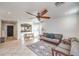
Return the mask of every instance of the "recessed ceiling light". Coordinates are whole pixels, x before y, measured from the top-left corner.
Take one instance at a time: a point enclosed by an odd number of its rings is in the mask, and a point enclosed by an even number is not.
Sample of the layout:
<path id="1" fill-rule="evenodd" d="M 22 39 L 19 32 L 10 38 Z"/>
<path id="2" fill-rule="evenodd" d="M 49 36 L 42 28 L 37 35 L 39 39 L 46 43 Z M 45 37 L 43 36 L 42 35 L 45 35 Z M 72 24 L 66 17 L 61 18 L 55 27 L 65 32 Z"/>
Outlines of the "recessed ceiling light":
<path id="1" fill-rule="evenodd" d="M 8 12 L 8 14 L 11 14 L 11 12 Z"/>

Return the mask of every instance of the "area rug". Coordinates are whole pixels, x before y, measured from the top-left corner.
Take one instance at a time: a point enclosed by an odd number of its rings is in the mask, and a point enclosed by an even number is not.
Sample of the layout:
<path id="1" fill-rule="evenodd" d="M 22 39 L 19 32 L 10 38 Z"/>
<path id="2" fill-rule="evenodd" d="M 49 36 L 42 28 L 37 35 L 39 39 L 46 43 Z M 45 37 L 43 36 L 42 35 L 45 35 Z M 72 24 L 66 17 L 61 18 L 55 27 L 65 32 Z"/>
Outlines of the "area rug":
<path id="1" fill-rule="evenodd" d="M 39 41 L 39 42 L 34 43 L 30 45 L 27 45 L 28 48 L 33 51 L 36 55 L 41 56 L 52 56 L 52 51 L 51 47 L 46 44 L 47 43 L 43 41 Z"/>

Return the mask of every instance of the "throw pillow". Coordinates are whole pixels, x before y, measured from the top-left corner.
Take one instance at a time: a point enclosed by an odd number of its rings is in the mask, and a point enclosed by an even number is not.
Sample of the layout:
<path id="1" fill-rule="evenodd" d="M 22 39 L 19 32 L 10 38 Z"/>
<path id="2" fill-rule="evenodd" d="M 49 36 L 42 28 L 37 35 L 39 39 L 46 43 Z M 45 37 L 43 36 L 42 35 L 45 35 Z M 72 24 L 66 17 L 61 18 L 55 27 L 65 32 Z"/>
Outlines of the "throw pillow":
<path id="1" fill-rule="evenodd" d="M 53 34 L 49 33 L 44 33 L 43 37 L 44 35 L 45 37 L 53 39 L 53 37 L 54 39 Z"/>
<path id="2" fill-rule="evenodd" d="M 68 44 L 71 45 L 71 41 L 68 39 L 64 39 L 63 42 L 64 44 Z"/>

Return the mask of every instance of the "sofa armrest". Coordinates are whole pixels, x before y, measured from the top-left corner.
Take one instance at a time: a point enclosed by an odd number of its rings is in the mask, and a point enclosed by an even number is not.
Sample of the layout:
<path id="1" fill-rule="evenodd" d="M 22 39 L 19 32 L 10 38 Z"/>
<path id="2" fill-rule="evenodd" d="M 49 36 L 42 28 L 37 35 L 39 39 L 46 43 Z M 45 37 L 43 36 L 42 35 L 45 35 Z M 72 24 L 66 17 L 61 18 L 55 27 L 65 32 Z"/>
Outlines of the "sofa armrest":
<path id="1" fill-rule="evenodd" d="M 70 54 L 74 55 L 75 56 L 79 56 L 79 45 L 78 47 L 79 43 L 78 39 L 73 38 L 71 41 L 71 49 Z"/>
<path id="2" fill-rule="evenodd" d="M 73 56 L 62 52 L 55 49 L 52 49 L 52 55 L 55 56 Z"/>

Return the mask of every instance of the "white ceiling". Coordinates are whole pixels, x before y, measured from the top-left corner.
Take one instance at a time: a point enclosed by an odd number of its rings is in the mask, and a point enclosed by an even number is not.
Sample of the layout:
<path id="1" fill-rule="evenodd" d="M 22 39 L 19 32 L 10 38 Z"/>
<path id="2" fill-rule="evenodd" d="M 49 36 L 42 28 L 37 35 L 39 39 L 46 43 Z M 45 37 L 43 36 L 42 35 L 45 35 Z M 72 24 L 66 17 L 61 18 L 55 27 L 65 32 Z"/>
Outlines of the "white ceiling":
<path id="1" fill-rule="evenodd" d="M 75 3 L 71 2 L 66 2 L 64 5 L 57 7 L 53 4 L 56 2 L 0 2 L 0 17 L 1 19 L 5 19 L 18 20 L 16 19 L 22 20 L 30 18 L 32 18 L 32 16 L 25 13 L 25 11 L 36 14 L 37 12 L 44 8 L 45 8 L 48 10 L 48 14 L 53 20 L 53 18 L 57 18 L 63 16 L 64 16 L 70 11 L 74 9 L 78 9 L 78 4 L 79 6 L 78 2 L 73 2 Z"/>

